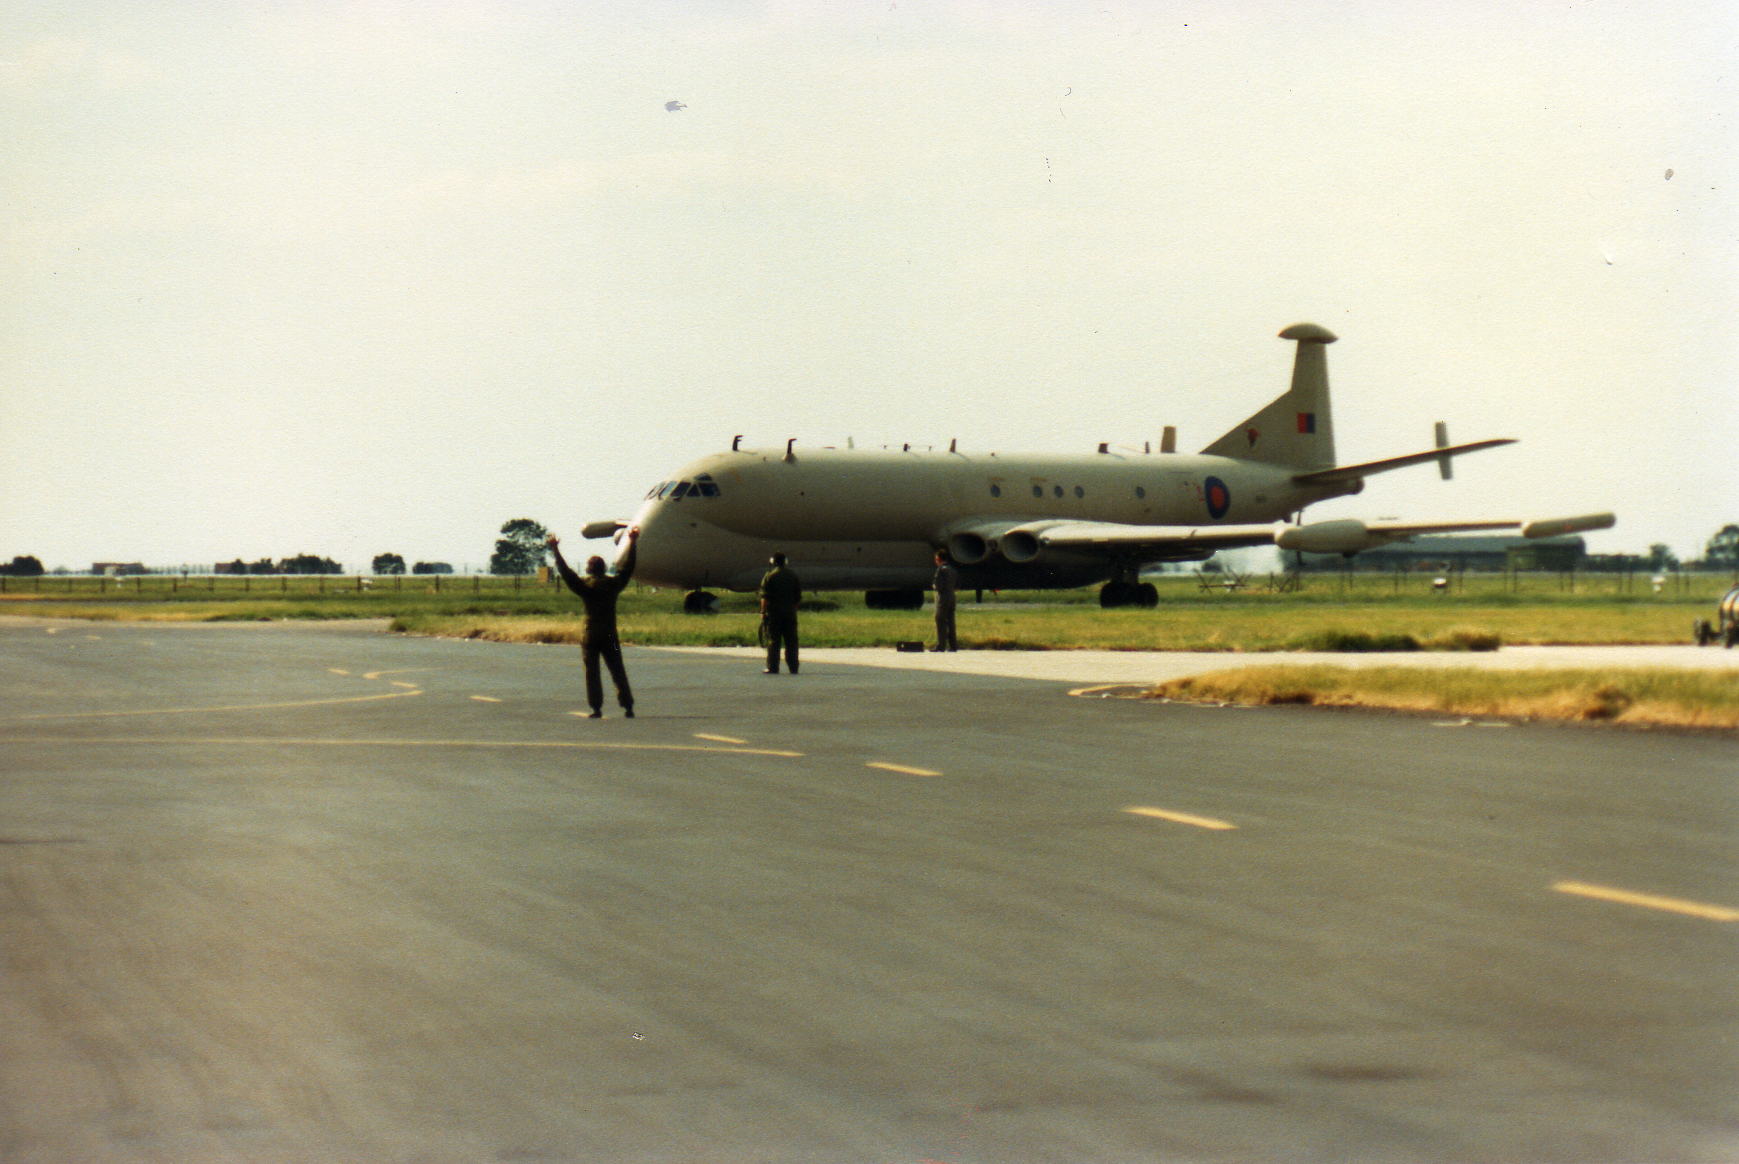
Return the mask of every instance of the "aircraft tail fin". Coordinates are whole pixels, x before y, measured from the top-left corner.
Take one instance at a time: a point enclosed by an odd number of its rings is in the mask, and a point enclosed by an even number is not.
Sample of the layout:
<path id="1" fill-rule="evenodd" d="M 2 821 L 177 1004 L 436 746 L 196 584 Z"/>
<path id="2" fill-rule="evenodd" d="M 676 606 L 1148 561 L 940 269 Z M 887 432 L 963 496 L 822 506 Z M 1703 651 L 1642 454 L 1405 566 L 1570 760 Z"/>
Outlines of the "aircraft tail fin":
<path id="1" fill-rule="evenodd" d="M 1338 338 L 1320 325 L 1301 323 L 1282 330 L 1280 338 L 1296 341 L 1297 347 L 1291 383 L 1288 390 L 1201 451 L 1205 454 L 1252 460 L 1308 471 L 1330 468 L 1336 465 L 1326 360 L 1326 346 Z"/>

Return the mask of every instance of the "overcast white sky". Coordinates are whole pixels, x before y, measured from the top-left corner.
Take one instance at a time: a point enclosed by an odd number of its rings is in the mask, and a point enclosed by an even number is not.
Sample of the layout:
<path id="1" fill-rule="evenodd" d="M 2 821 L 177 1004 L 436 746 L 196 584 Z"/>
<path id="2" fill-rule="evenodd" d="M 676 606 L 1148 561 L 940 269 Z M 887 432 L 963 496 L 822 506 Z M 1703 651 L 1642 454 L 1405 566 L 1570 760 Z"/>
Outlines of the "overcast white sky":
<path id="1" fill-rule="evenodd" d="M 524 515 L 575 536 L 582 521 L 629 515 L 647 487 L 742 432 L 748 444 L 930 442 L 1009 451 L 1087 451 L 1102 440 L 1138 446 L 1175 423 L 1184 449 L 1199 449 L 1285 387 L 1292 348 L 1274 333 L 1308 319 L 1342 336 L 1329 352 L 1343 462 L 1428 448 L 1437 418 L 1460 440 L 1512 435 L 1522 444 L 1464 459 L 1447 485 L 1427 466 L 1373 479 L 1364 495 L 1312 510 L 1312 517 L 1519 517 L 1616 509 L 1619 528 L 1589 537 L 1597 552 L 1667 543 L 1687 557 L 1739 512 L 1739 157 L 1734 126 L 1739 9 L 1728 0 L 1273 2 L 510 3 L 505 0 L 4 3 L 0 25 L 0 92 L 5 121 L 0 413 L 0 559 L 33 553 L 51 567 L 130 559 L 156 566 L 315 552 L 363 569 L 377 552 L 482 565 L 501 522 Z"/>

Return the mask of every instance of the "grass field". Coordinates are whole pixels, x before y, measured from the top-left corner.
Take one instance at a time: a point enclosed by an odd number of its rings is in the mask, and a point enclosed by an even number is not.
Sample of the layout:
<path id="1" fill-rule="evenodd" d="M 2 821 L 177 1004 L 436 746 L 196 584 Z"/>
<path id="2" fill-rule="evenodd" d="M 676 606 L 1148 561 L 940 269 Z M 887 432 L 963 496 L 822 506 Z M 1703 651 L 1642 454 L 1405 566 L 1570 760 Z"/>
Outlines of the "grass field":
<path id="1" fill-rule="evenodd" d="M 1717 597 L 1732 583 L 1727 576 L 1677 576 L 1658 594 L 1639 576 L 1461 575 L 1443 592 L 1432 591 L 1427 575 L 1310 575 L 1301 591 L 1284 593 L 1262 578 L 1235 592 L 1205 589 L 1194 575 L 1160 577 L 1161 604 L 1156 610 L 1100 610 L 1093 590 L 987 594 L 982 605 L 964 594 L 959 617 L 962 645 L 970 649 L 1091 649 L 1229 651 L 1415 649 L 1452 650 L 1489 649 L 1499 644 L 1679 643 L 1688 641 L 1693 619 L 1711 617 Z M 578 601 L 555 586 L 528 578 L 450 577 L 353 578 L 337 577 L 184 578 L 151 576 L 121 580 L 74 577 L 3 580 L 0 613 L 110 620 L 237 621 L 380 618 L 407 633 L 522 641 L 574 641 L 579 631 Z M 644 645 L 747 645 L 755 643 L 758 621 L 752 596 L 724 595 L 717 615 L 681 615 L 679 593 L 635 586 L 622 596 L 620 623 L 624 640 Z M 803 618 L 804 641 L 817 646 L 881 646 L 929 637 L 929 612 L 869 610 L 858 593 L 823 594 Z"/>

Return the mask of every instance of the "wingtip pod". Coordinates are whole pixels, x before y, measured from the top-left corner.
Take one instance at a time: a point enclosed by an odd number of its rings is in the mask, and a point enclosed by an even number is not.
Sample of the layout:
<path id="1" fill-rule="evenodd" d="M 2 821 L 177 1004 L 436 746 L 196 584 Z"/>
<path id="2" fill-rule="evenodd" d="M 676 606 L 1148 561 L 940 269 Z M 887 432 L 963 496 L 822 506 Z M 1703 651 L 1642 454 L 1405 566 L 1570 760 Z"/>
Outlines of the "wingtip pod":
<path id="1" fill-rule="evenodd" d="M 1564 518 L 1544 519 L 1524 523 L 1521 532 L 1524 537 L 1531 539 L 1553 537 L 1574 533 L 1612 528 L 1615 524 L 1615 514 L 1609 512 Z"/>
<path id="2" fill-rule="evenodd" d="M 608 520 L 604 521 L 596 521 L 585 524 L 582 529 L 582 537 L 588 539 L 608 538 L 614 536 L 618 531 L 627 527 L 627 522 L 619 520 Z"/>
<path id="3" fill-rule="evenodd" d="M 1326 344 L 1336 342 L 1338 338 L 1334 333 L 1317 324 L 1305 322 L 1292 325 L 1279 332 L 1279 337 L 1283 339 Z"/>

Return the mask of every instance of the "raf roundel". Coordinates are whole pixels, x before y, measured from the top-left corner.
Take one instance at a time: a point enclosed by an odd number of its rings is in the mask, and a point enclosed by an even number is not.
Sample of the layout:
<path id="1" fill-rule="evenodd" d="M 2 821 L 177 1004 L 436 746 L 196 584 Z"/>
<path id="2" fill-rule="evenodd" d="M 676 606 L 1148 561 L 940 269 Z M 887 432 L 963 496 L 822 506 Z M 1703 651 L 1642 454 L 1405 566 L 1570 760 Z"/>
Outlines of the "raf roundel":
<path id="1" fill-rule="evenodd" d="M 1230 505 L 1230 491 L 1226 484 L 1219 478 L 1211 476 L 1204 480 L 1203 494 L 1210 517 L 1218 519 L 1226 515 Z"/>

